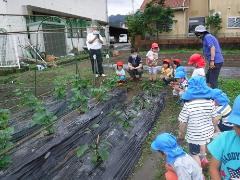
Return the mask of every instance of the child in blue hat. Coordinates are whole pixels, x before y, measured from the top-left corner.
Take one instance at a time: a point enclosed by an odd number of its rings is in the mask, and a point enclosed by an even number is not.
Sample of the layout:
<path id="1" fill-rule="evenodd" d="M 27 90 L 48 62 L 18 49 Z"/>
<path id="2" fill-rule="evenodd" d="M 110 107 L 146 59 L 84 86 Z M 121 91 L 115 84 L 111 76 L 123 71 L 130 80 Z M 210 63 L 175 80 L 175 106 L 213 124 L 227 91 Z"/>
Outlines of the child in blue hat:
<path id="1" fill-rule="evenodd" d="M 181 98 L 181 96 L 186 90 L 188 86 L 188 82 L 186 78 L 186 73 L 184 71 L 178 70 L 180 71 L 176 71 L 175 75 L 174 79 L 175 78 L 177 82 L 171 84 L 171 85 L 173 89 L 173 95 L 176 96 L 180 96 Z"/>
<path id="2" fill-rule="evenodd" d="M 213 119 L 217 117 L 217 112 L 216 114 L 214 102 L 211 99 L 211 89 L 207 86 L 205 78 L 201 76 L 195 76 L 188 81 L 188 89 L 183 93 L 182 98 L 185 102 L 183 107 L 180 113 L 178 118 L 179 122 L 179 138 L 184 139 L 185 128 L 187 130 L 185 138 L 188 143 L 190 155 L 201 165 L 204 167 L 208 162 L 206 156 L 206 144 L 209 143 L 211 138 L 213 137 L 214 131 Z"/>
<path id="3" fill-rule="evenodd" d="M 223 132 L 208 145 L 208 151 L 211 153 L 212 157 L 210 165 L 210 173 L 211 179 L 228 179 L 226 180 L 235 179 L 240 179 L 240 95 L 235 99 L 231 114 L 228 117 L 228 122 L 233 124 L 233 128 L 234 130 Z"/>
<path id="4" fill-rule="evenodd" d="M 218 115 L 214 120 L 213 122 L 215 127 L 215 133 L 219 133 L 221 130 L 221 132 L 226 131 L 232 130 L 232 124 L 228 123 L 227 118 L 228 116 L 231 112 L 231 107 L 229 104 L 230 101 L 226 94 L 221 90 L 219 89 L 212 89 L 212 98 L 214 101 L 216 109 Z"/>
<path id="5" fill-rule="evenodd" d="M 203 180 L 202 170 L 200 166 L 194 161 L 194 159 L 185 152 L 183 150 L 181 146 L 179 146 L 176 140 L 176 137 L 168 133 L 163 133 L 158 135 L 151 145 L 152 150 L 156 151 L 160 153 L 163 155 L 166 161 L 167 173 L 166 171 L 165 176 L 166 180 Z"/>

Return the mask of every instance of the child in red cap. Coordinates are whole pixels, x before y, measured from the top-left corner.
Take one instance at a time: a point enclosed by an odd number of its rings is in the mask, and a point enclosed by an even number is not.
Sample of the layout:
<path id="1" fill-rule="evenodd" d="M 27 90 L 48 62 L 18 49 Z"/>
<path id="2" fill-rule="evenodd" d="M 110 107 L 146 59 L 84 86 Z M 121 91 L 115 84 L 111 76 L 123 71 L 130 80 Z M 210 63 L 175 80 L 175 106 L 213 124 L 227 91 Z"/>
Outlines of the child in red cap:
<path id="1" fill-rule="evenodd" d="M 146 64 L 148 65 L 149 73 L 150 77 L 149 75 L 149 80 L 152 81 L 156 81 L 157 77 L 157 73 L 158 69 L 157 67 L 158 61 L 158 55 L 159 47 L 157 43 L 153 43 L 151 46 L 151 48 L 148 52 L 146 56 Z"/>
<path id="2" fill-rule="evenodd" d="M 188 64 L 193 66 L 195 67 L 191 77 L 198 76 L 204 76 L 205 78 L 205 68 L 204 70 L 206 63 L 204 59 L 201 55 L 196 53 L 197 54 L 193 54 L 189 59 Z"/>
<path id="3" fill-rule="evenodd" d="M 171 60 L 169 59 L 164 59 L 163 62 L 163 66 L 162 64 L 160 79 L 164 81 L 166 85 L 170 83 L 172 79 L 172 69 L 170 67 Z"/>
<path id="4" fill-rule="evenodd" d="M 126 80 L 126 76 L 124 68 L 123 70 L 123 65 L 124 65 L 122 61 L 118 61 L 116 64 L 117 66 L 116 70 L 116 74 L 118 77 L 118 84 L 121 84 L 125 82 Z"/>

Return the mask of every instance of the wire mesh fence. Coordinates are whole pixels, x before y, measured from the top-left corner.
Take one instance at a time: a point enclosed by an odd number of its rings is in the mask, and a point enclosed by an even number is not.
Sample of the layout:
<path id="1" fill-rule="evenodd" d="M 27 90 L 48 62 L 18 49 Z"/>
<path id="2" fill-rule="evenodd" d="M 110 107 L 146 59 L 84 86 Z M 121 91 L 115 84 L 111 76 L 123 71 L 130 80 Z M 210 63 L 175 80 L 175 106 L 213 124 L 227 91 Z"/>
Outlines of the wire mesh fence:
<path id="1" fill-rule="evenodd" d="M 87 34 L 90 30 L 91 21 L 76 18 L 72 18 L 52 16 L 24 16 L 0 15 L 0 75 L 1 93 L 0 108 L 5 107 L 10 108 L 17 105 L 17 98 L 14 94 L 14 91 L 19 88 L 28 89 L 37 96 L 41 96 L 48 92 L 53 90 L 56 79 L 61 78 L 78 75 L 88 76 L 92 75 L 88 51 L 86 45 L 86 38 Z M 108 30 L 104 25 L 98 24 L 100 32 L 104 39 L 104 45 L 102 49 L 103 56 L 109 53 L 108 38 Z M 24 73 L 13 73 L 11 72 L 20 72 L 25 71 Z M 12 73 L 10 75 L 6 76 L 8 73 Z"/>

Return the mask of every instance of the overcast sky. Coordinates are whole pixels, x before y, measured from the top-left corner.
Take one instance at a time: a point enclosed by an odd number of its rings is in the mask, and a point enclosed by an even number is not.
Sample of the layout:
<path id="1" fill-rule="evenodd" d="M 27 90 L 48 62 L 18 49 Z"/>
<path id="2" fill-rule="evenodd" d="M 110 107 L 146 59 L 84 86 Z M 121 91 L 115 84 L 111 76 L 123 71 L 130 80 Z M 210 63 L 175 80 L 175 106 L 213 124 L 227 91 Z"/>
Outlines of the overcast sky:
<path id="1" fill-rule="evenodd" d="M 132 0 L 108 0 L 108 15 L 111 16 L 109 15 L 114 15 L 119 14 L 124 15 L 128 14 L 132 12 Z M 139 9 L 143 1 L 144 0 L 134 0 L 134 10 Z"/>

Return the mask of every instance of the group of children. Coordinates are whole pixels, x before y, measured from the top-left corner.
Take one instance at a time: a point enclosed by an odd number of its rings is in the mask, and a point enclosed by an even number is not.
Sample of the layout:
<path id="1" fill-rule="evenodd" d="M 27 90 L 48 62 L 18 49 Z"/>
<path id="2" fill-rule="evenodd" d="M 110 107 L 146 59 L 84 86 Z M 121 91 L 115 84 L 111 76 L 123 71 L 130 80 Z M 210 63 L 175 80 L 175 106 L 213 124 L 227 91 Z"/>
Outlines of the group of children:
<path id="1" fill-rule="evenodd" d="M 149 78 L 150 81 L 154 82 L 157 80 L 157 76 L 159 69 L 160 62 L 158 54 L 159 52 L 159 47 L 157 43 L 152 43 L 151 48 L 147 53 L 146 56 L 146 65 L 148 66 Z M 164 81 L 166 83 L 164 84 L 169 84 L 174 78 L 174 76 L 176 69 L 184 68 L 180 65 L 181 61 L 180 59 L 173 59 L 173 67 L 172 67 L 171 63 L 172 64 L 170 59 L 163 59 L 162 64 L 162 66 L 160 70 L 160 79 Z M 141 58 L 137 53 L 137 49 L 133 48 L 131 51 L 131 54 L 128 60 L 128 66 L 127 70 L 129 73 L 132 79 L 135 79 L 134 72 L 136 72 L 135 74 L 139 74 L 139 78 L 141 79 L 141 71 L 139 71 L 143 69 L 143 66 Z M 126 81 L 126 74 L 123 68 L 123 62 L 119 60 L 116 64 L 116 75 L 119 77 L 118 80 L 119 83 L 122 83 Z M 137 62 L 136 68 L 134 65 L 134 61 L 138 61 Z M 124 79 L 123 81 L 123 77 L 124 75 Z"/>
<path id="2" fill-rule="evenodd" d="M 194 69 L 191 78 L 187 80 L 185 72 L 181 66 L 176 67 L 175 76 L 176 82 L 171 83 L 174 95 L 178 95 L 184 104 L 178 118 L 179 124 L 179 132 L 178 136 L 179 140 L 184 139 L 187 141 L 190 156 L 178 145 L 177 140 L 174 136 L 168 133 L 163 133 L 158 135 L 151 145 L 152 149 L 159 152 L 166 158 L 166 167 L 167 171 L 165 175 L 167 180 L 173 180 L 177 179 L 192 180 L 205 179 L 201 169 L 204 168 L 209 164 L 207 157 L 207 148 L 212 156 L 209 170 L 211 179 L 215 180 L 226 179 L 240 179 L 240 96 L 237 97 L 232 110 L 229 104 L 229 99 L 223 91 L 219 89 L 213 89 L 208 86 L 206 82 L 204 68 L 206 64 L 203 57 L 198 54 L 193 54 L 189 59 L 188 64 L 193 65 Z"/>
<path id="3" fill-rule="evenodd" d="M 194 67 L 191 77 L 188 79 L 185 69 L 181 64 L 181 59 L 172 59 L 173 64 L 171 69 L 171 60 L 167 59 L 163 59 L 160 78 L 167 84 L 173 88 L 173 96 L 179 96 L 183 106 L 178 118 L 179 124 L 179 129 L 178 140 L 185 139 L 188 144 L 189 156 L 177 142 L 177 138 L 171 134 L 167 133 L 162 133 L 158 135 L 151 145 L 152 150 L 159 152 L 166 159 L 166 171 L 165 176 L 167 180 L 201 180 L 205 179 L 202 169 L 208 166 L 207 149 L 212 156 L 209 169 L 210 175 L 212 180 L 229 179 L 240 179 L 240 94 L 236 99 L 232 109 L 229 104 L 229 100 L 227 96 L 222 90 L 210 88 L 206 82 L 205 73 L 205 68 L 206 64 L 204 58 L 199 54 L 194 54 L 188 59 L 188 64 Z M 156 81 L 158 69 L 159 59 L 158 55 L 159 47 L 157 43 L 153 43 L 150 50 L 146 56 L 146 64 L 148 67 L 150 81 Z M 135 77 L 135 73 L 139 73 L 139 78 L 141 78 L 141 74 L 143 67 L 142 60 L 134 49 L 128 61 L 128 71 L 131 77 Z M 116 73 L 119 78 L 119 82 L 122 83 L 126 81 L 126 76 L 122 62 L 117 62 L 117 68 Z"/>

